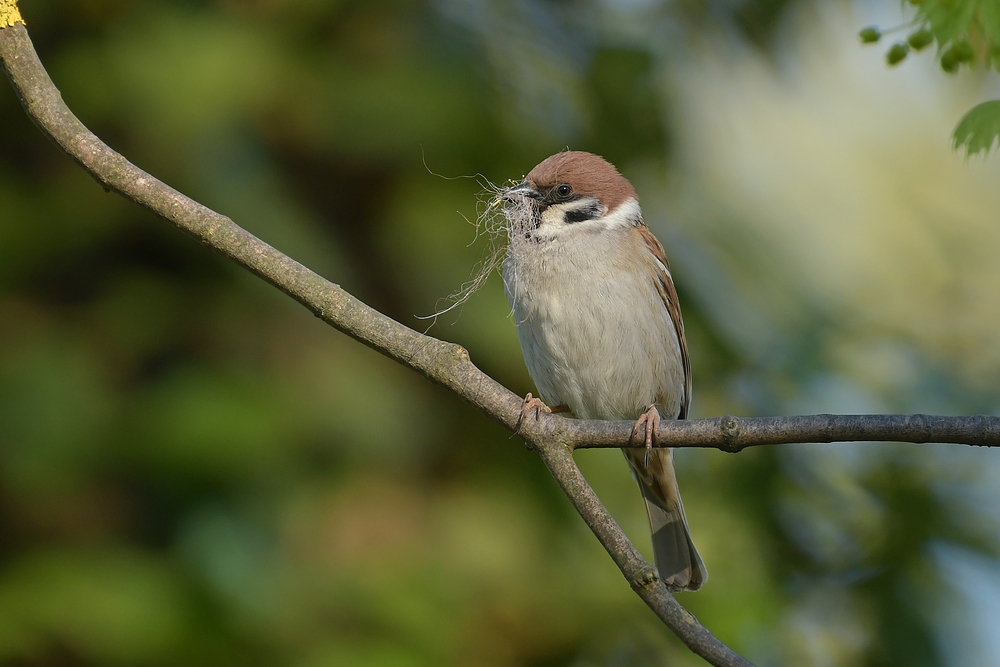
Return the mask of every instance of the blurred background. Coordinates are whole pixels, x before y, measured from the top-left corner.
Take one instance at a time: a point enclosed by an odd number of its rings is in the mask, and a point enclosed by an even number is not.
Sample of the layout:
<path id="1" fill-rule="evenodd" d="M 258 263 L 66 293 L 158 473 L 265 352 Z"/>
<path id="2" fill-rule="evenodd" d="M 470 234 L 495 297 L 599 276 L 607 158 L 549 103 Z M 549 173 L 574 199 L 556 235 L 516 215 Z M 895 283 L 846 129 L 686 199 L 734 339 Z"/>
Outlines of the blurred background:
<path id="1" fill-rule="evenodd" d="M 672 262 L 688 328 L 694 375 L 693 416 L 859 412 L 1000 413 L 1000 157 L 965 162 L 948 147 L 951 128 L 972 104 L 997 94 L 996 75 L 943 75 L 928 52 L 887 70 L 883 47 L 861 48 L 857 29 L 908 21 L 899 3 L 793 0 L 187 0 L 24 0 L 21 7 L 37 49 L 68 103 L 87 125 L 136 164 L 218 211 L 399 321 L 422 330 L 490 250 L 473 223 L 486 182 L 504 184 L 563 147 L 600 152 L 630 178 Z M 0 577 L 0 665 L 575 666 L 702 665 L 642 605 L 534 456 L 506 432 L 454 397 L 332 330 L 272 288 L 96 184 L 38 133 L 6 84 L 0 87 Z M 678 596 L 708 628 L 760 665 L 978 666 L 1000 664 L 1000 452 L 957 446 L 842 444 L 678 453 L 680 480 L 693 533 L 712 575 L 702 592 Z M 468 302 L 436 320 L 429 333 L 466 346 L 477 364 L 520 395 L 531 390 L 498 276 Z M 619 452 L 579 453 L 580 465 L 627 532 L 648 553 L 644 509 Z"/>

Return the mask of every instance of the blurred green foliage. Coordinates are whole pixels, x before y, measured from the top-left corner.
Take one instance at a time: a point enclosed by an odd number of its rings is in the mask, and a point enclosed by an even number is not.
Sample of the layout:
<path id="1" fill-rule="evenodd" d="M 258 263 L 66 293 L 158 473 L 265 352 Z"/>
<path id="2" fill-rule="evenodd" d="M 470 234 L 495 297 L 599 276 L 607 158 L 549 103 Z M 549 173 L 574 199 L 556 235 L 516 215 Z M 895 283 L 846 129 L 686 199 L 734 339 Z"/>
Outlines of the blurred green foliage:
<path id="1" fill-rule="evenodd" d="M 941 69 L 950 74 L 956 73 L 961 65 L 973 66 L 977 64 L 1000 71 L 1000 0 L 905 0 L 914 7 L 915 16 L 911 22 L 886 31 L 891 32 L 905 28 L 911 31 L 905 42 L 894 43 L 885 54 L 888 65 L 895 66 L 906 58 L 910 49 L 919 51 L 936 42 Z M 981 153 L 988 154 L 999 135 L 995 129 L 1000 123 L 1000 104 L 982 104 L 968 112 L 952 133 L 955 150 L 963 149 L 967 157 Z M 875 25 L 860 30 L 859 37 L 864 44 L 876 44 L 884 33 Z"/>
<path id="2" fill-rule="evenodd" d="M 644 608 L 533 456 L 506 433 L 449 395 L 331 330 L 281 295 L 130 204 L 101 190 L 34 130 L 9 90 L 0 93 L 0 647 L 0 663 L 21 666 L 76 665 L 700 665 Z M 958 334 L 875 324 L 800 276 L 777 273 L 784 252 L 749 225 L 754 202 L 694 161 L 713 152 L 678 120 L 723 108 L 677 84 L 687 72 L 708 83 L 712 72 L 691 60 L 705 36 L 719 33 L 755 52 L 780 53 L 781 22 L 797 3 L 772 0 L 682 3 L 524 0 L 132 0 L 22 2 L 36 47 L 68 103 L 86 124 L 135 163 L 242 225 L 386 313 L 417 329 L 469 275 L 484 250 L 470 225 L 484 180 L 502 184 L 564 146 L 603 153 L 633 179 L 675 266 L 694 358 L 695 416 L 849 410 L 995 411 L 999 394 L 989 360 Z M 713 577 L 703 591 L 682 599 L 715 634 L 762 665 L 940 665 L 952 660 L 935 611 L 957 598 L 940 545 L 995 560 L 998 529 L 983 487 L 996 478 L 989 453 L 900 446 L 844 446 L 678 454 L 688 517 Z M 498 279 L 461 308 L 439 318 L 430 333 L 466 345 L 479 366 L 520 394 L 531 390 Z M 580 453 L 580 464 L 629 534 L 648 552 L 644 511 L 619 453 Z M 938 198 L 927 209 L 952 226 L 943 254 L 970 231 L 981 254 L 993 251 L 975 233 L 978 216 Z M 941 261 L 951 276 L 974 264 L 964 251 Z M 862 266 L 823 247 L 835 270 Z M 775 211 L 795 210 L 797 194 L 770 200 Z M 726 138 L 727 163 L 738 164 L 737 141 Z M 833 150 L 815 153 L 815 163 L 833 164 Z M 781 179 L 779 171 L 754 170 L 765 182 Z M 698 224 L 667 224 L 670 212 Z"/>

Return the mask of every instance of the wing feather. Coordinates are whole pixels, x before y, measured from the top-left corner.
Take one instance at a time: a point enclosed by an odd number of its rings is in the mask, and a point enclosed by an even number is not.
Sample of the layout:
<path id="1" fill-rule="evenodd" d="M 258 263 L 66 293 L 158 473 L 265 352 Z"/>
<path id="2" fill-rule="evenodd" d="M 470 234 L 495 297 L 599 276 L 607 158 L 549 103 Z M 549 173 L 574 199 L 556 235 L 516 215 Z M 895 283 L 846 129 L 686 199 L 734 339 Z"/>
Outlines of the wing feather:
<path id="1" fill-rule="evenodd" d="M 646 245 L 657 261 L 657 288 L 672 321 L 675 329 L 680 348 L 684 377 L 684 395 L 678 419 L 685 419 L 688 414 L 691 398 L 692 388 L 691 369 L 683 323 L 678 297 L 672 279 L 668 263 L 662 246 L 658 240 L 644 223 L 640 223 L 637 227 Z"/>

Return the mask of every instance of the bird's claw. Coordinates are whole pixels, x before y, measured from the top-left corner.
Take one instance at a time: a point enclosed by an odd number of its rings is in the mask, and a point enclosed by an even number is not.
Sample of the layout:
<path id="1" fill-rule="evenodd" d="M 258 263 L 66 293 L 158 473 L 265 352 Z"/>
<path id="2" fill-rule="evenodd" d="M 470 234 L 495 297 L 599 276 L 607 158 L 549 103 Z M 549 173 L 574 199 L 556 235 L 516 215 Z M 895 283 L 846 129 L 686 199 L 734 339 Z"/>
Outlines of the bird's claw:
<path id="1" fill-rule="evenodd" d="M 655 405 L 650 405 L 648 409 L 637 419 L 633 426 L 629 439 L 630 444 L 638 431 L 641 424 L 644 430 L 644 439 L 645 449 L 644 466 L 648 466 L 649 457 L 655 440 L 655 436 L 658 431 L 660 421 L 660 417 Z"/>
<path id="2" fill-rule="evenodd" d="M 533 397 L 531 393 L 528 393 L 523 400 L 519 417 L 515 425 L 514 432 L 517 433 L 520 429 L 525 417 L 531 410 L 535 410 L 535 419 L 538 420 L 541 412 L 551 413 L 552 409 L 545 404 L 538 398 Z"/>

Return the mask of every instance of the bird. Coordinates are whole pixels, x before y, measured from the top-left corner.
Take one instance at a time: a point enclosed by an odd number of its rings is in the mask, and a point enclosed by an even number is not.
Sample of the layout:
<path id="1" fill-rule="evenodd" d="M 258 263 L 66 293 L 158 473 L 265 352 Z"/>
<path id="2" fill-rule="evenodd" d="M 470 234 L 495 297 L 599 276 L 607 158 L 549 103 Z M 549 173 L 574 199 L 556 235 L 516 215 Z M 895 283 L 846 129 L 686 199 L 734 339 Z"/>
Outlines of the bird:
<path id="1" fill-rule="evenodd" d="M 564 150 L 543 160 L 520 182 L 501 191 L 508 231 L 508 245 L 501 269 L 526 366 L 540 396 L 527 395 L 522 410 L 564 411 L 579 419 L 635 420 L 633 435 L 644 431 L 646 447 L 622 449 L 645 503 L 655 564 L 661 580 L 670 591 L 698 590 L 707 579 L 707 570 L 690 534 L 675 475 L 671 448 L 651 448 L 660 419 L 687 419 L 691 400 L 691 368 L 678 298 L 663 247 L 645 223 L 634 187 L 611 163 L 594 153 Z"/>

